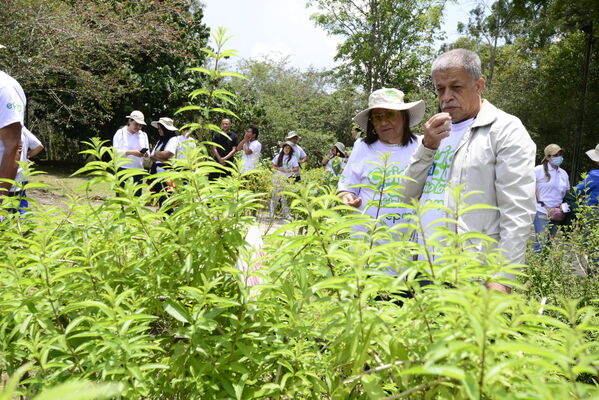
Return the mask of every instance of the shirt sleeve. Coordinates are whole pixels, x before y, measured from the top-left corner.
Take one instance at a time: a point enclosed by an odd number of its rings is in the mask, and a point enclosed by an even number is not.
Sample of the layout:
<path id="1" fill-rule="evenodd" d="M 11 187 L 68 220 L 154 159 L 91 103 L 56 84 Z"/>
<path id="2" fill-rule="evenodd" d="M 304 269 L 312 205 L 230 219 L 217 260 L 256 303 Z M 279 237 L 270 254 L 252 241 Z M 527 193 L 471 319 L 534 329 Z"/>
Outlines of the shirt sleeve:
<path id="1" fill-rule="evenodd" d="M 126 145 L 122 128 L 118 130 L 117 131 L 113 138 L 113 146 L 116 152 L 123 154 L 126 152 Z"/>
<path id="2" fill-rule="evenodd" d="M 254 153 L 260 153 L 261 151 L 261 143 L 257 141 L 254 141 L 249 144 L 249 146 L 250 150 Z"/>
<path id="3" fill-rule="evenodd" d="M 179 141 L 177 137 L 172 137 L 167 143 L 165 147 L 164 151 L 167 151 L 173 154 L 173 155 L 177 153 L 177 148 Z"/>
<path id="4" fill-rule="evenodd" d="M 17 122 L 19 122 L 22 126 L 24 121 L 25 101 L 19 93 L 16 87 L 12 86 L 8 86 L 0 88 L 0 129 Z"/>
<path id="5" fill-rule="evenodd" d="M 35 149 L 38 147 L 42 145 L 41 141 L 30 131 L 25 127 L 24 128 L 23 126 L 22 131 L 27 138 L 28 151 L 29 150 Z"/>
<path id="6" fill-rule="evenodd" d="M 360 140 L 356 142 L 343 171 L 339 177 L 338 188 L 338 192 L 350 192 L 359 195 L 361 189 L 353 186 L 361 183 L 358 168 L 362 162 L 360 158 L 360 154 L 367 150 L 364 146 L 364 142 Z"/>

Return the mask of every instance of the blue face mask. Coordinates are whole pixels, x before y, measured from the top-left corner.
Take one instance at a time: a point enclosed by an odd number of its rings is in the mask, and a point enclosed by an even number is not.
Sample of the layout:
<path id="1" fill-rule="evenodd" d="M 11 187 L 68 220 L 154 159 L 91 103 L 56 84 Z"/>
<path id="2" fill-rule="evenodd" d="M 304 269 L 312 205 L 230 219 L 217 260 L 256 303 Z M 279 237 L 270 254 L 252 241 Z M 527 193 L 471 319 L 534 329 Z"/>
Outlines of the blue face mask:
<path id="1" fill-rule="evenodd" d="M 559 167 L 562 163 L 564 159 L 562 156 L 558 156 L 560 157 L 555 157 L 550 160 L 551 164 L 555 166 L 555 167 Z"/>

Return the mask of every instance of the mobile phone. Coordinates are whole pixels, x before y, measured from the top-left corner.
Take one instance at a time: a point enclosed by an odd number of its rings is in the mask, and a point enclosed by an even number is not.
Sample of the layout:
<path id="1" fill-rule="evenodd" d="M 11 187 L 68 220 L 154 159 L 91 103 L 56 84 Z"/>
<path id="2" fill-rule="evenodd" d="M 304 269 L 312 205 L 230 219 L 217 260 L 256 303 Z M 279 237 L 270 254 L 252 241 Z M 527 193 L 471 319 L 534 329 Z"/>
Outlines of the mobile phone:
<path id="1" fill-rule="evenodd" d="M 148 150 L 148 148 L 142 148 L 140 151 L 140 153 L 145 154 Z"/>

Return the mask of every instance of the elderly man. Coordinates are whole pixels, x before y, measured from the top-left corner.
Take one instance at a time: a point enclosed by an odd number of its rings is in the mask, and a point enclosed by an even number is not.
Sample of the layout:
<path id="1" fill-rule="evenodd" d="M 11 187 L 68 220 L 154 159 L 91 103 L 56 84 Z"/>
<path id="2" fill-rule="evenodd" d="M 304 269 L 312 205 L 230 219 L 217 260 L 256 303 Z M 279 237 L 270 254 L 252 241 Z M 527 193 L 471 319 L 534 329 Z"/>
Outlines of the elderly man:
<path id="1" fill-rule="evenodd" d="M 20 141 L 22 128 L 24 125 L 24 115 L 26 103 L 26 97 L 19 83 L 13 78 L 4 72 L 0 70 L 0 179 L 7 179 L 14 180 L 16 175 L 18 166 L 16 160 L 17 152 Z M 0 196 L 6 195 L 12 184 L 9 182 L 0 182 Z"/>
<path id="2" fill-rule="evenodd" d="M 457 205 L 446 186 L 464 185 L 464 192 L 481 191 L 465 200 L 468 204 L 487 204 L 498 208 L 472 211 L 458 217 L 457 225 L 450 227 L 457 232 L 480 232 L 498 240 L 498 246 L 503 249 L 508 260 L 513 263 L 522 263 L 535 210 L 535 185 L 534 162 L 536 147 L 519 119 L 498 109 L 482 97 L 485 82 L 481 73 L 481 63 L 477 53 L 464 49 L 456 49 L 443 54 L 436 59 L 432 67 L 432 77 L 442 112 L 433 116 L 425 123 L 423 141 L 413 155 L 405 174 L 415 181 L 405 182 L 407 197 L 436 202 L 456 211 Z M 440 209 L 426 214 L 424 225 L 444 216 Z M 494 282 L 487 282 L 489 288 L 509 293 L 510 287 Z"/>

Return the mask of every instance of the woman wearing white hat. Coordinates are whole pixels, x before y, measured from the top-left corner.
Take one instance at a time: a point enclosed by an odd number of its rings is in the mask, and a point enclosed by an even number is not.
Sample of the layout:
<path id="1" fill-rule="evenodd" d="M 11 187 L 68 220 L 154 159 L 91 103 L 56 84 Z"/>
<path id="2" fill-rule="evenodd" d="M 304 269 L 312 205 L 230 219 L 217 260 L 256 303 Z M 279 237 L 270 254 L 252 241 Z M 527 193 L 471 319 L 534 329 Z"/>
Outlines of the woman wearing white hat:
<path id="1" fill-rule="evenodd" d="M 535 252 L 539 253 L 547 241 L 547 235 L 553 237 L 562 221 L 565 220 L 566 214 L 569 210 L 567 204 L 563 202 L 564 197 L 570 188 L 569 178 L 567 172 L 559 167 L 563 161 L 563 150 L 558 144 L 550 144 L 544 148 L 544 157 L 541 165 L 535 166 L 536 186 L 536 214 L 534 219 L 535 237 L 533 247 Z"/>
<path id="2" fill-rule="evenodd" d="M 135 110 L 126 116 L 128 123 L 117 131 L 113 138 L 113 144 L 115 152 L 125 156 L 129 160 L 119 167 L 119 171 L 126 169 L 138 169 L 140 173 L 133 176 L 134 181 L 136 184 L 141 182 L 142 178 L 143 162 L 143 158 L 147 157 L 147 153 L 149 146 L 148 138 L 145 132 L 142 131 L 142 127 L 146 125 L 142 111 Z M 141 189 L 138 189 L 134 195 L 141 196 Z M 124 182 L 122 182 L 120 187 L 124 187 Z"/>
<path id="3" fill-rule="evenodd" d="M 369 107 L 356 115 L 353 120 L 366 133 L 365 137 L 357 140 L 339 181 L 338 188 L 342 201 L 348 205 L 359 208 L 374 218 L 383 217 L 383 221 L 390 226 L 396 225 L 404 220 L 408 210 L 385 205 L 400 202 L 399 194 L 384 193 L 383 188 L 399 183 L 399 177 L 408 165 L 411 156 L 421 139 L 413 134 L 410 128 L 421 121 L 425 112 L 425 103 L 421 100 L 409 103 L 404 103 L 404 94 L 399 89 L 383 88 L 372 93 L 369 98 Z M 367 185 L 367 187 L 356 187 L 356 185 Z M 358 230 L 363 230 L 359 227 L 354 228 Z"/>
<path id="4" fill-rule="evenodd" d="M 340 142 L 336 142 L 334 146 L 332 146 L 329 153 L 323 157 L 322 161 L 322 165 L 324 165 L 326 170 L 330 172 L 334 176 L 338 176 L 343 170 L 345 166 L 347 159 L 347 153 L 344 144 Z"/>
<path id="5" fill-rule="evenodd" d="M 158 130 L 159 138 L 155 146 L 149 156 L 153 162 L 150 173 L 153 174 L 165 172 L 166 164 L 177 152 L 180 142 L 177 134 L 178 128 L 175 127 L 172 119 L 167 117 L 162 117 L 157 121 L 152 121 L 151 125 Z M 156 193 L 165 192 L 168 186 L 166 182 L 162 181 L 157 181 L 151 189 Z M 167 196 L 162 194 L 158 199 L 158 203 L 161 208 Z M 167 213 L 171 214 L 172 210 L 167 210 Z"/>

